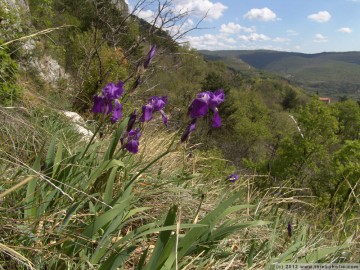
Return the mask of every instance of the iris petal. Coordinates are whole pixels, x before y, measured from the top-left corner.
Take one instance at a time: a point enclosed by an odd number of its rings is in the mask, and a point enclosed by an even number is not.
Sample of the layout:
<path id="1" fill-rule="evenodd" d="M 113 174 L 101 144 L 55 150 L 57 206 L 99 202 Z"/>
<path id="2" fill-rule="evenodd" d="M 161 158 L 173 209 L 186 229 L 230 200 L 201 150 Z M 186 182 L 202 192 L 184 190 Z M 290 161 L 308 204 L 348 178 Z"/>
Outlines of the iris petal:
<path id="1" fill-rule="evenodd" d="M 185 142 L 189 137 L 192 131 L 193 132 L 196 128 L 196 123 L 197 119 L 195 118 L 194 118 L 187 127 L 181 138 L 181 142 Z"/>
<path id="2" fill-rule="evenodd" d="M 141 123 L 142 122 L 150 121 L 152 118 L 153 106 L 149 104 L 147 104 L 142 107 L 142 115 L 140 119 Z"/>
<path id="3" fill-rule="evenodd" d="M 149 66 L 150 62 L 155 55 L 156 51 L 156 45 L 153 45 L 148 53 L 147 57 L 144 63 L 144 68 L 147 68 Z"/>
<path id="4" fill-rule="evenodd" d="M 167 125 L 168 119 L 165 114 L 163 110 L 160 110 L 160 112 L 162 116 L 163 123 L 164 123 L 166 127 Z"/>
<path id="5" fill-rule="evenodd" d="M 205 116 L 208 112 L 208 106 L 206 101 L 200 98 L 195 98 L 189 108 L 191 118 L 199 118 Z"/>
<path id="6" fill-rule="evenodd" d="M 112 123 L 116 123 L 122 116 L 122 108 L 123 108 L 119 101 L 117 100 L 115 100 L 115 104 L 113 112 L 111 119 L 110 119 Z"/>
<path id="7" fill-rule="evenodd" d="M 136 140 L 130 140 L 130 142 L 129 140 L 125 146 L 126 149 L 130 152 L 134 154 L 136 154 L 138 152 L 139 142 Z"/>
<path id="8" fill-rule="evenodd" d="M 217 128 L 221 127 L 222 123 L 219 113 L 217 109 L 218 108 L 215 108 L 214 113 L 212 120 L 212 127 Z"/>
<path id="9" fill-rule="evenodd" d="M 234 182 L 239 179 L 239 176 L 236 174 L 232 174 L 226 178 L 231 182 Z"/>
<path id="10" fill-rule="evenodd" d="M 92 109 L 93 113 L 102 113 L 104 112 L 104 108 L 105 104 L 104 97 L 102 96 L 94 96 L 94 104 Z"/>

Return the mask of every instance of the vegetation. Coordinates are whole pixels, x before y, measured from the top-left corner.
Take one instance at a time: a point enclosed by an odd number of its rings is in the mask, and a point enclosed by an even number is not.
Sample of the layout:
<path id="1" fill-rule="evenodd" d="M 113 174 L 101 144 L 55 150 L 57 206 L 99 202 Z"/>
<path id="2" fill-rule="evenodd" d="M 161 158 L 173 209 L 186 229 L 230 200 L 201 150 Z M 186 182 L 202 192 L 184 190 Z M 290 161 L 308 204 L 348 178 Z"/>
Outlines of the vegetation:
<path id="1" fill-rule="evenodd" d="M 161 12 L 168 9 L 168 1 L 159 3 L 164 5 L 158 14 L 161 22 L 150 24 L 130 14 L 124 1 L 44 1 L 30 0 L 29 5 L 32 22 L 26 31 L 39 33 L 19 39 L 6 36 L 4 43 L 11 41 L 12 51 L 1 47 L 0 116 L 0 210 L 2 218 L 0 222 L 0 265 L 5 269 L 273 269 L 276 262 L 360 262 L 359 236 L 356 232 L 359 220 L 360 134 L 360 106 L 355 100 L 347 99 L 329 105 L 309 96 L 300 88 L 277 76 L 243 66 L 242 70 L 228 69 L 225 63 L 207 61 L 196 51 L 176 43 L 181 33 L 172 33 L 167 25 L 181 23 L 186 14 L 172 17 Z M 81 126 L 92 131 L 94 136 L 84 137 L 76 126 L 61 112 L 69 108 L 76 110 L 87 120 Z M 47 78 L 39 68 L 45 56 L 49 64 L 45 69 L 54 69 L 49 63 L 59 63 L 66 72 L 64 76 Z M 24 41 L 31 38 L 35 44 L 31 52 L 23 49 Z M 196 100 L 206 107 L 206 113 L 193 104 Z M 140 10 L 148 1 L 139 1 Z M 46 35 L 41 35 L 45 29 L 53 29 Z M 22 86 L 24 94 L 14 91 Z"/>
<path id="2" fill-rule="evenodd" d="M 201 51 L 205 58 L 219 61 L 223 61 L 230 67 L 236 70 L 242 71 L 255 72 L 250 66 L 255 68 L 273 72 L 283 77 L 292 82 L 300 85 L 311 94 L 318 94 L 322 96 L 328 96 L 337 100 L 344 95 L 358 100 L 360 98 L 358 90 L 360 85 L 359 75 L 360 67 L 360 56 L 359 52 L 334 52 L 314 54 L 307 54 L 288 52 L 282 52 L 262 50 L 254 51 L 240 51 Z"/>

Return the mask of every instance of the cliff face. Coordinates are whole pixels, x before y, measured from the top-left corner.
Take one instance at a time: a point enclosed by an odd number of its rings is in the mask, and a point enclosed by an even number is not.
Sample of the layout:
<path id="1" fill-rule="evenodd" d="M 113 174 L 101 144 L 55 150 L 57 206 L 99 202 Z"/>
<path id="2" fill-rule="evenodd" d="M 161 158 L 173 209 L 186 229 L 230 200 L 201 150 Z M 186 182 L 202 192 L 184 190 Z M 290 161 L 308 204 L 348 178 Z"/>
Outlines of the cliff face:
<path id="1" fill-rule="evenodd" d="M 65 71 L 63 67 L 47 52 L 43 51 L 43 46 L 40 37 L 36 33 L 39 31 L 31 24 L 29 7 L 26 0 L 0 0 L 0 16 L 1 20 L 0 25 L 0 41 L 7 42 L 11 42 L 20 38 L 20 40 L 12 43 L 11 44 L 7 51 L 10 53 L 11 57 L 15 59 L 18 65 L 20 73 L 29 78 L 28 74 L 34 75 L 44 82 L 49 87 L 53 89 L 58 89 L 60 86 L 68 90 L 72 89 L 70 77 Z"/>
<path id="2" fill-rule="evenodd" d="M 27 1 L 23 0 L 5 0 L 5 1 L 11 8 L 15 8 L 15 9 L 19 8 L 19 7 L 24 9 L 27 10 L 28 10 L 28 6 Z"/>
<path id="3" fill-rule="evenodd" d="M 123 0 L 111 0 L 111 4 L 112 2 L 116 7 L 118 9 L 124 13 L 126 15 L 130 14 L 129 13 L 129 8 L 127 3 Z"/>
<path id="4" fill-rule="evenodd" d="M 0 0 L 0 37 L 3 41 L 7 41 L 16 38 L 19 34 L 23 33 L 24 25 L 28 24 L 28 16 L 23 16 L 29 12 L 29 7 L 25 0 Z"/>

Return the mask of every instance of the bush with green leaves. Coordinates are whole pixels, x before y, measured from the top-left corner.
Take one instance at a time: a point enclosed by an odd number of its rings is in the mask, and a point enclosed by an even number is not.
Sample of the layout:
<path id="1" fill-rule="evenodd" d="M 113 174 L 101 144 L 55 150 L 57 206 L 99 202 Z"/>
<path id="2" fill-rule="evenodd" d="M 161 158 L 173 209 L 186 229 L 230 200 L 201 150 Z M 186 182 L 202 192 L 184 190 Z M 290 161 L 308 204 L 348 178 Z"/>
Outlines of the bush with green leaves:
<path id="1" fill-rule="evenodd" d="M 4 47 L 1 47 L 1 41 L 0 44 L 0 105 L 7 105 L 5 106 L 11 105 L 20 97 L 21 93 L 21 89 L 17 82 L 18 76 L 19 76 L 18 71 L 18 67 L 15 61 L 11 57 L 10 55 Z"/>

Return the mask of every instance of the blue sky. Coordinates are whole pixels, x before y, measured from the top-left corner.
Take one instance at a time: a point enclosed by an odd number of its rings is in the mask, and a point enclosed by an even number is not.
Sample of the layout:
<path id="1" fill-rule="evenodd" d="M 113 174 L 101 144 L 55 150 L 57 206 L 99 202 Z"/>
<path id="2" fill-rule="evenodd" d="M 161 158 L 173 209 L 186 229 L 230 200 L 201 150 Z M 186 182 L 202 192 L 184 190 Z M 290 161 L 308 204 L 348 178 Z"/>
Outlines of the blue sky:
<path id="1" fill-rule="evenodd" d="M 186 13 L 187 16 L 178 21 L 176 25 L 165 25 L 169 31 L 175 34 L 195 27 L 198 22 L 202 20 L 197 29 L 190 31 L 178 41 L 187 42 L 195 49 L 221 50 L 267 49 L 309 53 L 315 53 L 327 51 L 360 51 L 360 0 L 221 0 L 172 0 L 168 10 L 174 15 Z M 148 4 L 152 1 L 142 0 L 143 4 L 134 13 L 150 22 L 154 21 L 155 6 Z M 136 0 L 129 0 L 131 9 L 135 7 Z M 158 0 L 154 2 L 163 2 L 166 0 Z"/>

